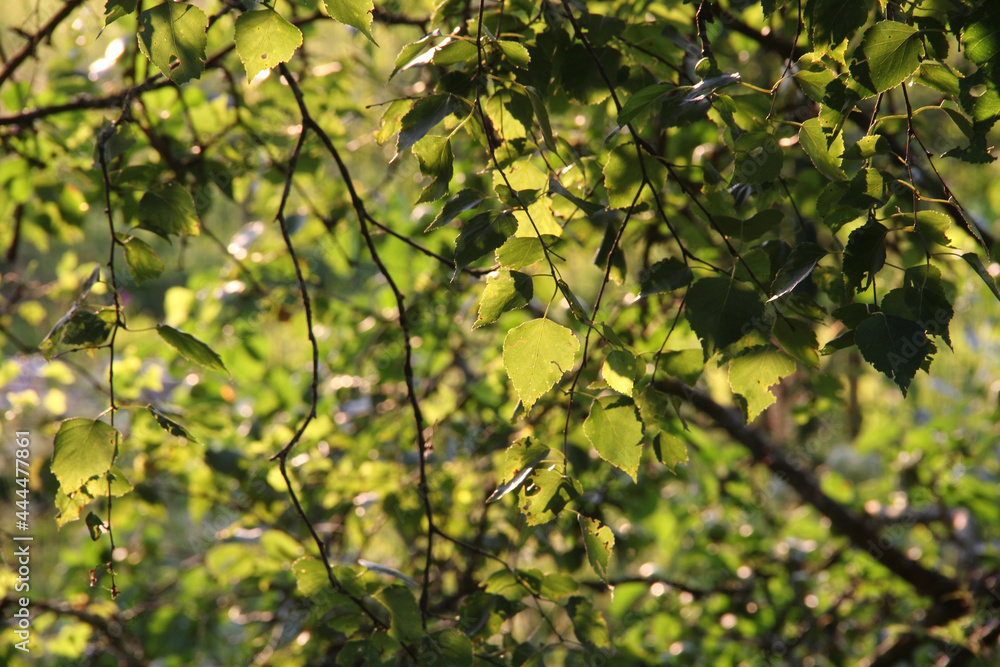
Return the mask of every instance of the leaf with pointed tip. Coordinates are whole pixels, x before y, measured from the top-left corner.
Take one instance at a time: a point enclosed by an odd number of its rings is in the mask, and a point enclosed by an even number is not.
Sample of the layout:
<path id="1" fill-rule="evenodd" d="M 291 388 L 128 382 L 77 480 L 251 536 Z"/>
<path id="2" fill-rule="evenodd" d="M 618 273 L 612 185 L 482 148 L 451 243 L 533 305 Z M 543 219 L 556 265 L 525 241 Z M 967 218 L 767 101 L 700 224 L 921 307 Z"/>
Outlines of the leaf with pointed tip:
<path id="1" fill-rule="evenodd" d="M 860 324 L 855 331 L 855 342 L 863 357 L 876 369 L 891 379 L 899 386 L 904 397 L 912 380 L 924 361 L 929 342 L 921 326 L 916 322 L 877 311 Z"/>
<path id="2" fill-rule="evenodd" d="M 401 129 L 397 139 L 396 158 L 404 150 L 412 146 L 443 120 L 453 113 L 457 107 L 456 103 L 450 94 L 437 94 L 418 99 L 412 104 L 410 110 L 401 118 Z"/>
<path id="3" fill-rule="evenodd" d="M 774 294 L 767 302 L 773 301 L 789 293 L 812 273 L 819 260 L 829 253 L 815 243 L 805 242 L 795 247 L 782 267 L 778 272 L 774 281 Z"/>
<path id="4" fill-rule="evenodd" d="M 445 203 L 440 212 L 424 231 L 426 233 L 450 223 L 458 215 L 477 206 L 483 201 L 484 197 L 477 192 L 470 189 L 464 189 L 451 198 Z"/>
<path id="5" fill-rule="evenodd" d="M 137 9 L 138 0 L 107 0 L 105 7 L 105 19 L 104 28 L 112 23 L 125 16 L 132 14 Z"/>
<path id="6" fill-rule="evenodd" d="M 860 292 L 868 289 L 877 273 L 884 265 L 886 257 L 885 238 L 888 232 L 887 228 L 877 222 L 871 221 L 853 231 L 850 235 L 843 256 L 843 270 L 848 282 L 848 287 Z M 863 287 L 861 286 L 867 274 L 867 279 Z"/>
<path id="7" fill-rule="evenodd" d="M 571 369 L 580 342 L 571 330 L 547 319 L 535 319 L 511 329 L 506 336 L 503 347 L 503 364 L 527 413 L 539 397 L 551 389 L 564 373 Z"/>
<path id="8" fill-rule="evenodd" d="M 148 405 L 147 409 L 159 426 L 164 430 L 172 435 L 184 438 L 193 442 L 198 441 L 189 433 L 185 427 L 173 420 L 151 405 Z"/>
<path id="9" fill-rule="evenodd" d="M 899 85 L 914 73 L 919 66 L 923 51 L 923 45 L 917 29 L 904 23 L 892 20 L 886 20 L 877 23 L 867 30 L 859 48 L 862 58 L 854 63 L 851 68 L 852 75 L 862 84 L 878 93 L 882 93 Z"/>
<path id="10" fill-rule="evenodd" d="M 634 403 L 630 398 L 619 396 L 610 396 L 597 399 L 593 402 L 590 414 L 584 422 L 583 429 L 585 434 L 602 458 L 625 472 L 635 481 L 642 452 L 643 426 Z"/>
<path id="11" fill-rule="evenodd" d="M 666 258 L 655 263 L 643 276 L 641 282 L 641 298 L 656 293 L 668 292 L 690 284 L 693 275 L 691 269 L 679 259 L 673 258 Z"/>
<path id="12" fill-rule="evenodd" d="M 425 634 L 421 622 L 421 612 L 413 593 L 406 587 L 394 585 L 383 589 L 373 597 L 390 610 L 391 622 L 388 634 L 404 644 L 417 640 Z M 370 570 L 385 573 L 383 570 L 389 570 L 408 582 L 414 587 L 419 586 L 413 580 L 399 572 L 371 562 L 359 559 L 358 563 Z"/>
<path id="13" fill-rule="evenodd" d="M 647 108 L 668 91 L 674 88 L 673 84 L 665 82 L 660 82 L 646 87 L 636 92 L 627 99 L 617 117 L 617 123 L 619 127 L 624 127 Z"/>
<path id="14" fill-rule="evenodd" d="M 61 491 L 69 497 L 86 484 L 91 478 L 103 475 L 111 469 L 116 454 L 119 432 L 103 421 L 81 418 L 75 418 L 62 422 L 56 435 L 51 470 L 59 482 Z"/>
<path id="15" fill-rule="evenodd" d="M 584 538 L 584 542 L 588 559 L 597 576 L 604 582 L 608 582 L 608 564 L 615 542 L 614 535 L 610 528 L 598 521 L 580 514 L 577 518 Z"/>
<path id="16" fill-rule="evenodd" d="M 480 304 L 478 317 L 473 326 L 474 329 L 495 322 L 504 312 L 521 308 L 527 305 L 533 295 L 533 284 L 530 276 L 516 271 L 508 271 L 504 270 L 492 275 L 488 278 Z"/>
<path id="17" fill-rule="evenodd" d="M 525 86 L 525 90 L 528 96 L 532 109 L 534 117 L 542 133 L 544 143 L 549 150 L 553 152 L 557 152 L 557 145 L 552 131 L 547 108 L 536 89 L 530 86 Z"/>
<path id="18" fill-rule="evenodd" d="M 147 280 L 158 278 L 164 270 L 164 265 L 150 246 L 143 241 L 135 237 L 123 239 L 125 258 L 130 274 L 138 286 Z"/>
<path id="19" fill-rule="evenodd" d="M 139 16 L 138 40 L 139 46 L 145 56 L 159 69 L 162 74 L 176 84 L 181 84 L 201 76 L 205 67 L 208 20 L 205 12 L 190 3 L 168 1 L 143 11 Z"/>
<path id="20" fill-rule="evenodd" d="M 455 275 L 464 268 L 473 262 L 489 254 L 504 244 L 510 236 L 516 232 L 517 222 L 513 215 L 508 212 L 486 211 L 475 216 L 464 225 L 461 232 L 457 238 L 454 259 L 456 268 Z"/>
<path id="21" fill-rule="evenodd" d="M 247 73 L 248 80 L 252 80 L 263 70 L 272 68 L 291 59 L 295 51 L 302 45 L 303 39 L 301 31 L 271 8 L 265 7 L 258 10 L 244 12 L 235 21 L 235 47 Z"/>
<path id="22" fill-rule="evenodd" d="M 689 288 L 685 301 L 685 309 L 690 326 L 702 341 L 705 360 L 713 350 L 722 348 L 737 341 L 756 326 L 764 312 L 764 305 L 754 290 L 745 284 L 731 278 L 719 277 L 709 277 L 698 280 Z"/>
<path id="23" fill-rule="evenodd" d="M 640 192 L 645 192 L 646 198 L 651 196 L 651 189 L 645 186 L 644 176 L 648 178 L 654 190 L 662 187 L 666 180 L 666 169 L 657 161 L 640 156 L 630 144 L 612 150 L 603 168 L 604 184 L 608 194 L 610 208 L 628 208 L 641 202 Z"/>
<path id="24" fill-rule="evenodd" d="M 326 8 L 331 17 L 340 22 L 358 30 L 377 46 L 371 31 L 372 15 L 374 8 L 373 0 L 324 0 Z"/>
<path id="25" fill-rule="evenodd" d="M 549 458 L 551 451 L 549 447 L 530 438 L 513 443 L 506 452 L 506 458 L 504 483 L 500 484 L 486 501 L 487 504 L 495 502 L 515 490 L 544 462 Z"/>
<path id="26" fill-rule="evenodd" d="M 164 341 L 179 352 L 183 357 L 193 362 L 210 369 L 223 371 L 227 370 L 219 355 L 204 343 L 196 338 L 184 332 L 169 326 L 160 324 L 156 328 L 157 332 Z"/>
<path id="27" fill-rule="evenodd" d="M 425 176 L 434 179 L 426 187 L 420 196 L 417 203 L 423 203 L 439 199 L 447 194 L 453 175 L 453 154 L 450 140 L 445 137 L 426 136 L 411 147 L 414 154 L 417 158 L 421 173 Z"/>
<path id="28" fill-rule="evenodd" d="M 812 368 L 819 368 L 818 341 L 813 327 L 807 322 L 786 316 L 776 319 L 772 332 L 783 350 L 795 359 Z"/>
<path id="29" fill-rule="evenodd" d="M 509 269 L 520 269 L 545 259 L 545 251 L 543 247 L 543 240 L 550 247 L 558 241 L 558 237 L 543 235 L 542 239 L 535 237 L 516 237 L 508 239 L 495 253 L 497 261 L 503 267 Z"/>
<path id="30" fill-rule="evenodd" d="M 527 49 L 523 45 L 518 42 L 503 40 L 498 40 L 497 44 L 502 52 L 506 61 L 519 68 L 526 68 L 530 62 L 530 56 Z"/>
<path id="31" fill-rule="evenodd" d="M 176 182 L 153 185 L 143 196 L 139 202 L 138 227 L 151 231 L 168 240 L 171 235 L 199 235 L 200 229 L 193 198 L 187 190 Z"/>
<path id="32" fill-rule="evenodd" d="M 630 351 L 620 348 L 614 348 L 608 354 L 602 368 L 602 376 L 609 386 L 614 390 L 626 396 L 631 397 L 638 366 L 636 358 Z"/>
<path id="33" fill-rule="evenodd" d="M 531 484 L 525 489 L 521 505 L 521 510 L 524 515 L 527 525 L 534 526 L 543 524 L 555 519 L 570 502 L 581 495 L 582 489 L 578 481 L 563 474 L 557 470 L 551 469 L 537 469 L 530 477 Z"/>
<path id="34" fill-rule="evenodd" d="M 775 402 L 776 398 L 769 388 L 796 370 L 796 364 L 792 359 L 773 347 L 764 347 L 751 350 L 737 357 L 730 362 L 729 381 L 733 392 L 743 397 L 746 402 L 746 416 L 748 423 L 752 421 L 765 409 Z"/>
<path id="35" fill-rule="evenodd" d="M 911 284 L 891 290 L 882 297 L 881 308 L 886 314 L 917 322 L 927 334 L 941 336 L 951 348 L 949 324 L 954 314 L 953 308 L 942 291 L 934 286 L 933 282 L 923 282 L 921 287 Z M 908 284 L 913 274 L 907 278 Z"/>
<path id="36" fill-rule="evenodd" d="M 602 648 L 610 645 L 609 634 L 606 622 L 590 600 L 579 596 L 574 596 L 567 601 L 566 610 L 573 624 L 576 637 L 592 655 L 603 655 Z"/>
<path id="37" fill-rule="evenodd" d="M 841 181 L 847 178 L 841 168 L 841 159 L 844 149 L 843 138 L 842 134 L 838 134 L 831 140 L 817 117 L 806 120 L 802 125 L 798 137 L 801 146 L 816 168 L 825 176 L 833 181 Z"/>
<path id="38" fill-rule="evenodd" d="M 962 259 L 966 261 L 986 284 L 997 299 L 1000 300 L 1000 292 L 994 279 L 985 268 L 979 256 L 974 253 L 966 253 L 962 255 Z"/>

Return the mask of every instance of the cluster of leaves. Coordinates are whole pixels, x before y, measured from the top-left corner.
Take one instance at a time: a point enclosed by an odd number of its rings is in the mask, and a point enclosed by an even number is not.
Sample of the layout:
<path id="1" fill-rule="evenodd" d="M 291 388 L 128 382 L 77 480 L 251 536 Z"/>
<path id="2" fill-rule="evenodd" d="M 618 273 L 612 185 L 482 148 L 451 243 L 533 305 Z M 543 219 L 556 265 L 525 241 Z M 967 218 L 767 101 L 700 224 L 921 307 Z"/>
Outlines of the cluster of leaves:
<path id="1" fill-rule="evenodd" d="M 108 93 L 97 67 L 88 83 L 64 83 L 53 69 L 42 96 L 17 79 L 0 90 L 5 157 L 0 168 L 14 230 L 3 239 L 25 270 L 10 277 L 0 321 L 6 345 L 94 383 L 51 430 L 55 446 L 44 491 L 54 497 L 59 527 L 86 515 L 90 540 L 64 565 L 110 581 L 110 594 L 50 643 L 53 658 L 105 651 L 133 664 L 160 656 L 178 662 L 317 664 L 552 664 L 611 658 L 632 664 L 736 660 L 749 639 L 766 665 L 791 653 L 837 665 L 870 654 L 924 656 L 944 642 L 989 648 L 973 600 L 959 605 L 955 571 L 996 567 L 995 529 L 984 529 L 979 552 L 949 532 L 960 558 L 919 526 L 883 544 L 875 510 L 851 528 L 854 503 L 903 492 L 906 512 L 945 507 L 925 524 L 998 526 L 990 482 L 927 484 L 920 478 L 955 465 L 945 450 L 916 471 L 926 441 L 890 430 L 908 457 L 887 459 L 904 486 L 856 470 L 871 440 L 893 423 L 879 416 L 860 426 L 858 391 L 878 394 L 879 382 L 859 385 L 857 355 L 911 398 L 942 344 L 953 349 L 952 322 L 969 276 L 986 284 L 984 303 L 997 299 L 993 234 L 968 211 L 993 205 L 946 169 L 988 183 L 989 133 L 1000 116 L 999 7 L 991 2 L 930 3 L 869 0 L 713 4 L 534 2 L 408 4 L 375 8 L 371 0 L 317 0 L 238 7 L 108 0 L 98 26 L 132 58 Z M 707 433 L 719 426 L 784 481 L 777 486 Z M 987 448 L 973 447 L 964 460 L 998 476 Z M 876 629 L 906 627 L 892 650 L 877 646 Z M 807 470 L 821 457 L 831 468 L 821 485 Z M 792 488 L 813 508 L 786 514 Z M 53 248 L 64 255 L 57 269 L 34 260 Z M 858 437 L 847 463 L 834 463 L 840 444 Z M 952 452 L 962 451 L 973 436 L 951 432 Z M 777 447 L 798 440 L 811 446 L 791 457 Z M 930 553 L 933 568 L 904 553 Z"/>

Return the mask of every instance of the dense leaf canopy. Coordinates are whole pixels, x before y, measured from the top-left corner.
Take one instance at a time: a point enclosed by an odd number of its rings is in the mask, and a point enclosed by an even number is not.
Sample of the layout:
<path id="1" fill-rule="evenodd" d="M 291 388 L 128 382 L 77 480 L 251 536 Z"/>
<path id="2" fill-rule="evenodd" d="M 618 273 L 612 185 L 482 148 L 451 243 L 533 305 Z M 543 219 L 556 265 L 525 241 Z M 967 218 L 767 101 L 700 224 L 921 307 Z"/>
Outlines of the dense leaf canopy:
<path id="1" fill-rule="evenodd" d="M 10 536 L 33 536 L 30 588 L 13 567 L 0 574 L 0 610 L 30 610 L 30 635 L 3 630 L 0 661 L 42 665 L 295 665 L 996 664 L 1000 624 L 1000 376 L 995 123 L 1000 117 L 1000 3 L 989 0 L 554 1 L 191 0 L 10 2 L 0 40 L 1 389 L 2 433 L 4 462 L 0 491 L 4 559 L 13 564 Z"/>

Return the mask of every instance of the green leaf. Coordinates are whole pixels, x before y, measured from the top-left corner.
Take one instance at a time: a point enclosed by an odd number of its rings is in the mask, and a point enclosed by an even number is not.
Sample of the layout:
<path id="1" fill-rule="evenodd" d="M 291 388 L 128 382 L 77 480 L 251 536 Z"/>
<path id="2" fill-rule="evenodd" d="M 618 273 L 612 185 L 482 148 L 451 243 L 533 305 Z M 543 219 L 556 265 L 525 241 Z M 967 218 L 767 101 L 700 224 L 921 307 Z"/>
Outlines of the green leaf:
<path id="1" fill-rule="evenodd" d="M 607 626 L 599 611 L 595 609 L 591 601 L 583 597 L 575 596 L 567 601 L 566 610 L 572 621 L 577 638 L 591 654 L 601 655 L 600 648 L 610 646 L 608 630 Z"/>
<path id="2" fill-rule="evenodd" d="M 1000 52 L 1000 7 L 995 3 L 981 3 L 979 8 L 969 16 L 962 30 L 961 39 L 966 58 L 979 66 L 985 65 L 995 58 Z"/>
<path id="3" fill-rule="evenodd" d="M 500 500 L 523 484 L 547 458 L 551 450 L 547 447 L 528 438 L 524 441 L 515 442 L 506 452 L 506 464 L 505 481 L 496 488 L 485 502 L 489 504 Z"/>
<path id="4" fill-rule="evenodd" d="M 630 351 L 619 348 L 614 348 L 608 354 L 602 368 L 602 376 L 610 388 L 624 395 L 631 397 L 638 366 L 636 358 Z"/>
<path id="5" fill-rule="evenodd" d="M 746 219 L 724 215 L 715 217 L 716 223 L 724 235 L 739 239 L 745 242 L 754 240 L 766 234 L 777 231 L 784 216 L 779 209 L 767 208 Z"/>
<path id="6" fill-rule="evenodd" d="M 828 254 L 826 250 L 813 243 L 806 242 L 798 245 L 794 248 L 774 279 L 773 295 L 767 302 L 773 301 L 789 293 L 813 272 L 820 259 Z"/>
<path id="7" fill-rule="evenodd" d="M 870 221 L 865 225 L 858 228 L 850 234 L 843 256 L 843 270 L 848 282 L 848 287 L 857 291 L 866 291 L 870 286 L 876 273 L 884 266 L 886 255 L 885 238 L 888 232 L 887 228 L 877 222 Z M 862 282 L 867 274 L 867 280 L 862 289 Z"/>
<path id="8" fill-rule="evenodd" d="M 402 117 L 400 133 L 397 139 L 396 158 L 404 150 L 413 145 L 422 138 L 439 123 L 456 110 L 457 106 L 452 96 L 448 94 L 439 94 L 424 97 L 415 101 L 408 112 Z"/>
<path id="9" fill-rule="evenodd" d="M 199 235 L 199 223 L 196 213 L 194 201 L 189 192 L 175 181 L 162 184 L 156 184 L 142 196 L 139 205 L 139 227 L 151 231 L 168 240 L 171 235 Z"/>
<path id="10" fill-rule="evenodd" d="M 625 472 L 635 481 L 642 452 L 643 426 L 634 402 L 626 397 L 612 396 L 596 399 L 593 403 L 590 414 L 584 422 L 583 429 L 585 434 L 602 458 Z"/>
<path id="11" fill-rule="evenodd" d="M 642 276 L 640 297 L 646 297 L 655 293 L 668 292 L 688 285 L 692 279 L 692 270 L 680 260 L 675 258 L 667 258 L 657 262 Z"/>
<path id="12" fill-rule="evenodd" d="M 517 228 L 517 222 L 513 215 L 508 212 L 486 211 L 475 216 L 464 225 L 461 232 L 457 238 L 454 259 L 456 268 L 455 274 L 473 262 L 491 253 L 505 243 L 509 237 L 515 233 Z"/>
<path id="13" fill-rule="evenodd" d="M 459 630 L 452 628 L 428 635 L 424 634 L 417 658 L 417 667 L 468 667 L 476 663 L 474 656 L 474 647 L 472 641 Z"/>
<path id="14" fill-rule="evenodd" d="M 748 184 L 756 184 L 767 183 L 779 177 L 783 163 L 783 156 L 781 148 L 774 136 L 766 132 L 750 132 L 739 136 L 735 142 L 736 159 L 733 177 L 738 182 Z"/>
<path id="15" fill-rule="evenodd" d="M 798 136 L 800 144 L 814 165 L 824 176 L 833 181 L 846 180 L 846 176 L 841 168 L 841 158 L 844 148 L 842 135 L 838 134 L 832 141 L 818 118 L 812 118 L 805 121 L 802 125 Z"/>
<path id="16" fill-rule="evenodd" d="M 422 174 L 433 179 L 431 183 L 425 188 L 417 203 L 423 203 L 439 199 L 447 194 L 453 175 L 453 154 L 450 140 L 443 137 L 426 136 L 412 146 L 412 150 L 417 159 Z"/>
<path id="17" fill-rule="evenodd" d="M 91 539 L 94 541 L 98 541 L 103 533 L 107 531 L 107 527 L 101 519 L 97 515 L 92 512 L 90 512 L 86 518 L 86 524 L 90 533 Z"/>
<path id="18" fill-rule="evenodd" d="M 105 422 L 83 418 L 75 418 L 62 422 L 55 439 L 51 470 L 58 480 L 62 492 L 70 496 L 87 483 L 91 478 L 103 475 L 111 469 L 116 454 L 119 432 Z"/>
<path id="19" fill-rule="evenodd" d="M 533 295 L 533 284 L 530 276 L 516 271 L 509 271 L 503 270 L 489 276 L 479 307 L 479 315 L 473 326 L 474 329 L 495 322 L 500 316 L 504 312 L 521 308 L 528 304 Z"/>
<path id="20" fill-rule="evenodd" d="M 970 252 L 962 255 L 962 259 L 966 261 L 986 284 L 997 299 L 1000 300 L 1000 291 L 997 286 L 996 282 L 983 265 L 982 261 L 978 255 Z"/>
<path id="21" fill-rule="evenodd" d="M 578 481 L 572 479 L 553 469 L 536 469 L 530 478 L 530 485 L 525 488 L 521 509 L 525 517 L 526 524 L 530 526 L 541 525 L 555 519 L 570 502 L 581 494 Z"/>
<path id="22" fill-rule="evenodd" d="M 156 327 L 157 332 L 164 341 L 179 352 L 182 356 L 190 361 L 210 369 L 223 371 L 227 370 L 220 357 L 208 346 L 196 338 L 184 332 L 169 326 L 161 324 Z"/>
<path id="23" fill-rule="evenodd" d="M 557 241 L 557 237 L 544 235 L 542 239 L 535 237 L 516 237 L 508 239 L 495 253 L 497 261 L 503 267 L 509 269 L 520 269 L 531 265 L 545 258 L 545 251 L 543 247 L 543 240 L 550 245 Z"/>
<path id="24" fill-rule="evenodd" d="M 527 49 L 521 44 L 517 42 L 504 40 L 498 40 L 497 44 L 500 48 L 506 60 L 516 67 L 525 68 L 530 64 L 530 56 Z"/>
<path id="25" fill-rule="evenodd" d="M 752 421 L 765 409 L 775 402 L 776 398 L 769 388 L 778 383 L 780 379 L 794 372 L 797 366 L 792 359 L 773 347 L 760 347 L 749 351 L 731 360 L 729 372 L 729 382 L 733 392 L 743 397 L 746 402 L 746 416 L 748 423 Z"/>
<path id="26" fill-rule="evenodd" d="M 144 11 L 139 16 L 138 42 L 143 54 L 159 69 L 162 74 L 178 85 L 199 77 L 204 70 L 207 39 L 208 18 L 201 9 L 185 2 L 168 1 Z"/>
<path id="27" fill-rule="evenodd" d="M 571 369 L 580 342 L 572 331 L 547 319 L 534 319 L 510 330 L 505 339 L 503 347 L 503 364 L 527 413 L 539 397 L 551 389 L 564 373 Z"/>
<path id="28" fill-rule="evenodd" d="M 163 263 L 158 257 L 150 246 L 134 236 L 123 241 L 124 247 L 125 259 L 129 272 L 136 284 L 140 285 L 147 280 L 158 278 L 162 273 L 164 269 Z"/>
<path id="29" fill-rule="evenodd" d="M 291 59 L 295 51 L 302 45 L 303 37 L 299 29 L 287 21 L 271 8 L 265 7 L 258 10 L 244 12 L 235 21 L 235 44 L 237 52 L 245 68 L 248 80 L 252 80 L 263 70 L 272 68 Z"/>
<path id="30" fill-rule="evenodd" d="M 551 152 L 557 152 L 557 145 L 552 131 L 547 107 L 536 89 L 530 86 L 525 86 L 525 90 L 527 94 L 532 108 L 534 119 L 538 124 L 542 134 L 545 145 Z"/>
<path id="31" fill-rule="evenodd" d="M 398 585 L 388 586 L 373 597 L 388 608 L 391 615 L 391 623 L 388 633 L 393 637 L 404 644 L 417 640 L 425 634 L 421 621 L 421 613 L 414 595 L 406 586 Z"/>
<path id="32" fill-rule="evenodd" d="M 868 18 L 868 5 L 865 0 L 813 0 L 807 4 L 808 25 L 811 29 L 810 34 L 814 50 L 821 53 L 851 37 L 865 24 Z"/>
<path id="33" fill-rule="evenodd" d="M 617 123 L 619 127 L 624 127 L 643 111 L 668 91 L 674 88 L 672 84 L 664 82 L 660 82 L 646 87 L 636 92 L 627 99 L 617 117 Z"/>
<path id="34" fill-rule="evenodd" d="M 657 190 L 662 187 L 666 180 L 666 170 L 657 160 L 638 157 L 634 145 L 628 144 L 612 150 L 603 169 L 604 183 L 609 199 L 609 208 L 628 208 L 643 201 L 638 197 L 641 187 L 650 196 L 650 187 L 643 187 L 643 167 L 653 186 Z"/>
<path id="35" fill-rule="evenodd" d="M 927 334 L 941 336 L 951 348 L 949 324 L 954 314 L 953 308 L 941 289 L 940 284 L 932 279 L 926 280 L 916 272 L 912 273 L 908 269 L 906 279 L 907 285 L 889 291 L 882 299 L 881 308 L 886 314 L 916 322 Z M 926 267 L 914 267 L 919 271 Z M 912 280 L 918 281 L 915 285 Z M 924 276 L 928 275 L 925 271 Z"/>
<path id="36" fill-rule="evenodd" d="M 862 59 L 855 62 L 851 68 L 852 75 L 861 83 L 878 93 L 882 93 L 899 85 L 918 70 L 923 53 L 923 44 L 916 29 L 906 24 L 892 20 L 885 20 L 877 23 L 867 30 L 860 46 Z"/>
<path id="37" fill-rule="evenodd" d="M 764 313 L 764 305 L 755 291 L 743 283 L 726 277 L 709 277 L 696 281 L 688 291 L 685 301 L 686 314 L 691 327 L 701 340 L 706 360 L 712 350 L 723 348 L 739 339 L 756 327 Z"/>
<path id="38" fill-rule="evenodd" d="M 107 0 L 105 7 L 105 27 L 125 16 L 132 14 L 137 9 L 138 0 Z"/>
<path id="39" fill-rule="evenodd" d="M 807 322 L 785 316 L 776 319 L 772 332 L 783 350 L 795 359 L 812 368 L 819 368 L 818 341 L 813 327 Z"/>
<path id="40" fill-rule="evenodd" d="M 425 233 L 448 224 L 458 215 L 479 205 L 484 199 L 482 195 L 470 189 L 466 189 L 461 191 L 445 203 L 440 212 L 425 230 Z"/>
<path id="41" fill-rule="evenodd" d="M 368 38 L 373 44 L 378 45 L 371 32 L 372 16 L 374 5 L 373 0 L 324 0 L 327 10 L 331 17 L 338 21 L 356 29 Z"/>
<path id="42" fill-rule="evenodd" d="M 876 369 L 894 381 L 900 388 L 904 397 L 910 383 L 925 359 L 928 341 L 923 329 L 917 322 L 878 312 L 873 314 L 861 323 L 855 331 L 855 342 L 863 357 Z"/>
<path id="43" fill-rule="evenodd" d="M 955 98 L 960 95 L 959 78 L 946 64 L 930 61 L 925 61 L 921 63 L 916 81 L 928 87 Z"/>
<path id="44" fill-rule="evenodd" d="M 583 536 L 588 559 L 592 568 L 602 581 L 608 582 L 608 569 L 609 559 L 615 543 L 615 538 L 610 528 L 593 519 L 586 517 L 581 514 L 578 519 Z"/>
<path id="45" fill-rule="evenodd" d="M 174 436 L 181 437 L 193 442 L 198 442 L 183 426 L 171 419 L 154 407 L 150 405 L 147 409 L 159 426 L 164 430 Z"/>
<path id="46" fill-rule="evenodd" d="M 300 593 L 308 598 L 320 597 L 331 588 L 326 568 L 321 561 L 313 557 L 306 556 L 295 560 L 292 564 L 292 569 Z"/>

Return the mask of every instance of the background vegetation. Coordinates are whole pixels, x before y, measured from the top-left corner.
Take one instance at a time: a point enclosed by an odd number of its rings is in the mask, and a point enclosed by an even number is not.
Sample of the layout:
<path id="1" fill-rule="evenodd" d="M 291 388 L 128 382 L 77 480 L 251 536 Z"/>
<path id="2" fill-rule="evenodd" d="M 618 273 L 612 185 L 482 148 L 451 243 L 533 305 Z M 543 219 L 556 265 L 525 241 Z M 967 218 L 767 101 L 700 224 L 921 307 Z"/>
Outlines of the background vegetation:
<path id="1" fill-rule="evenodd" d="M 822 0 L 743 2 L 379 2 L 360 0 L 24 2 L 5 7 L 0 41 L 0 253 L 3 558 L 0 592 L 5 625 L 19 604 L 12 545 L 18 511 L 31 513 L 31 654 L 20 652 L 12 627 L 0 633 L 0 661 L 40 665 L 599 664 L 996 665 L 1000 622 L 1000 474 L 997 213 L 992 127 L 1000 114 L 1000 5 L 986 0 Z M 15 476 L 13 432 L 32 433 L 29 482 Z"/>

